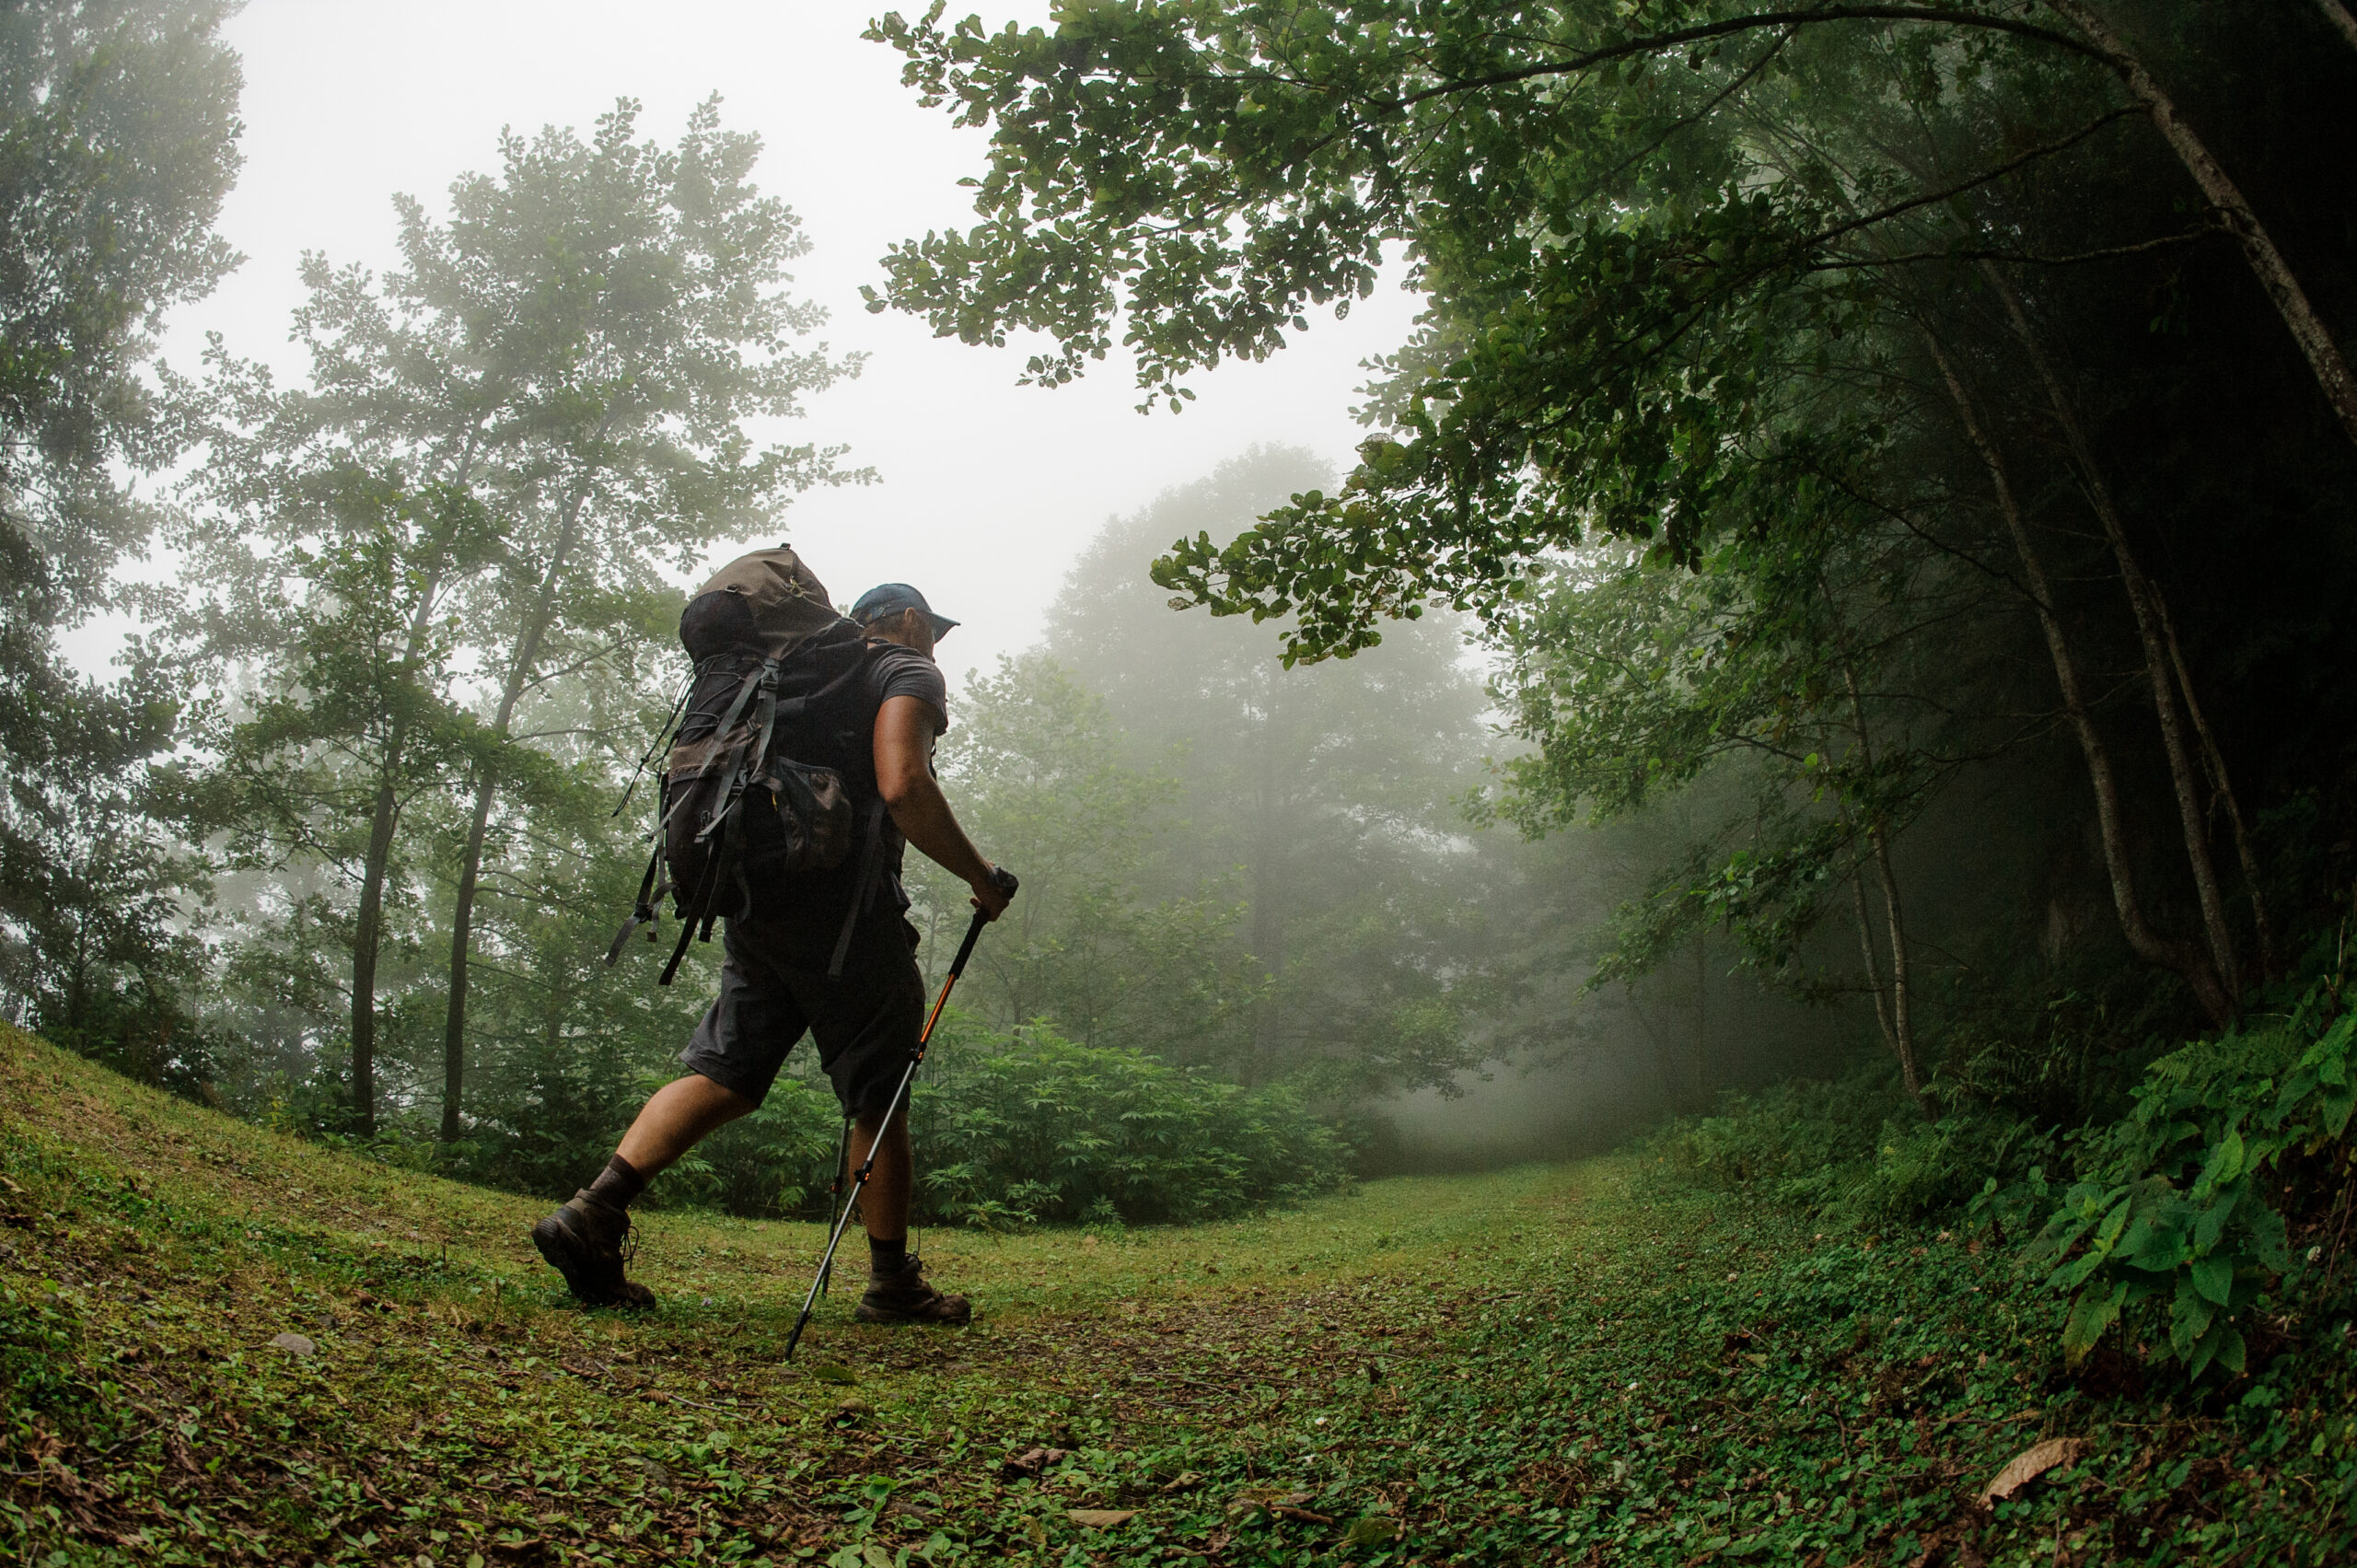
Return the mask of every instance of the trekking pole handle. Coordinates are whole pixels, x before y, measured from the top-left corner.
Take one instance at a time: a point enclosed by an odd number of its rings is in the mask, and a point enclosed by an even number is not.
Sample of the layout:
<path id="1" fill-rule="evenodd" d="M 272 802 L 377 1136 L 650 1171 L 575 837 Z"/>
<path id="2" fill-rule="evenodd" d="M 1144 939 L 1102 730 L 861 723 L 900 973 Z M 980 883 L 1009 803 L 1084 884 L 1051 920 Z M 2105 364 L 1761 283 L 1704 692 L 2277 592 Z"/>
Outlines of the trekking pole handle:
<path id="1" fill-rule="evenodd" d="M 962 943 L 947 973 L 953 980 L 960 976 L 977 943 L 980 934 L 992 918 L 984 912 L 977 908 Z M 1003 866 L 996 866 L 992 873 L 992 881 L 1011 900 L 1019 889 L 1019 879 L 1014 873 Z"/>

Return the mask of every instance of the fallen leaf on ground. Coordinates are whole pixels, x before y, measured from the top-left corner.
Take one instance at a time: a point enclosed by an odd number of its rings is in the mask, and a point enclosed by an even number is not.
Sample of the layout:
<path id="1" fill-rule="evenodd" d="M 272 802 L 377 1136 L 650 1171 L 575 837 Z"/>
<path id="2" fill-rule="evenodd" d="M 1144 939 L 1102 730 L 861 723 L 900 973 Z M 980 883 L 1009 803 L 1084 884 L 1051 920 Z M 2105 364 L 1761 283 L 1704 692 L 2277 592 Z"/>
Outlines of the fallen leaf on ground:
<path id="1" fill-rule="evenodd" d="M 1109 1528 L 1125 1523 L 1135 1516 L 1137 1510 L 1074 1508 L 1067 1510 L 1067 1517 L 1075 1525 L 1085 1528 Z"/>
<path id="2" fill-rule="evenodd" d="M 1182 1471 L 1179 1475 L 1157 1489 L 1162 1494 L 1171 1494 L 1190 1491 L 1202 1484 L 1202 1477 L 1194 1471 Z"/>
<path id="3" fill-rule="evenodd" d="M 1384 1544 L 1395 1539 L 1399 1532 L 1399 1521 L 1384 1516 L 1366 1516 L 1355 1520 L 1342 1539 L 1346 1546 L 1362 1547 Z"/>
<path id="4" fill-rule="evenodd" d="M 313 1341 L 303 1335 L 290 1331 L 281 1331 L 269 1342 L 273 1346 L 299 1357 L 308 1357 L 315 1353 L 316 1346 Z"/>
<path id="5" fill-rule="evenodd" d="M 2012 1459 L 1979 1494 L 1978 1501 L 1985 1507 L 1996 1500 L 2009 1499 L 2024 1486 L 2053 1469 L 2073 1462 L 2089 1446 L 2084 1438 L 2064 1437 L 2049 1439 L 2028 1448 Z"/>
<path id="6" fill-rule="evenodd" d="M 1066 1458 L 1068 1451 L 1061 1448 L 1035 1447 L 1002 1462 L 1002 1472 L 1008 1478 L 1036 1478 L 1047 1468 Z"/>

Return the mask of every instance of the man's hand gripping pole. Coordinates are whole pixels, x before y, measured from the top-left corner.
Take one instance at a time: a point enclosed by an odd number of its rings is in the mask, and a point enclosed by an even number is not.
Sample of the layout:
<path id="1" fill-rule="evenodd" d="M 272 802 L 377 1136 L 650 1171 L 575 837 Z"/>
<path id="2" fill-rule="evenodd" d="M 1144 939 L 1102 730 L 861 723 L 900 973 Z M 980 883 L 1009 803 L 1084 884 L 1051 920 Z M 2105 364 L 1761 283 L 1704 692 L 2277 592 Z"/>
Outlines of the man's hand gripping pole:
<path id="1" fill-rule="evenodd" d="M 815 1309 L 815 1303 L 830 1272 L 832 1261 L 860 1193 L 869 1179 L 884 1136 L 905 1103 L 916 1070 L 923 1060 L 931 1038 L 951 993 L 973 951 L 982 929 L 993 919 L 986 911 L 977 908 L 893 1096 L 871 1140 L 867 1156 L 853 1174 L 842 1208 L 834 1219 L 829 1241 L 799 1317 L 789 1336 L 782 1359 L 789 1362 Z M 1019 885 L 1016 875 L 1001 866 L 993 871 L 993 880 L 1011 900 Z"/>

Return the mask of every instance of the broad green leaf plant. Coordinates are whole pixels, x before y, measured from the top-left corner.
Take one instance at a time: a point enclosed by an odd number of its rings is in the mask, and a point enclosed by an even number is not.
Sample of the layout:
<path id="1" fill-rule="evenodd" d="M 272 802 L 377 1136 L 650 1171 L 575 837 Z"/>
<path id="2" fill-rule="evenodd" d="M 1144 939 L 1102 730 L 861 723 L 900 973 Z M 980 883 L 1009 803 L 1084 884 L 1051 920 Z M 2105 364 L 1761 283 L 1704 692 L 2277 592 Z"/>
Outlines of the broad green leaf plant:
<path id="1" fill-rule="evenodd" d="M 2316 982 L 2286 1019 L 2175 1051 L 2150 1067 L 2131 1114 L 2106 1129 L 2081 1163 L 2084 1178 L 2070 1189 L 2031 1251 L 2054 1264 L 2049 1284 L 2072 1297 L 2062 1344 L 2072 1361 L 2083 1359 L 2109 1330 L 2152 1316 L 2151 1350 L 2198 1377 L 2212 1367 L 2241 1374 L 2250 1360 L 2252 1314 L 2286 1279 L 2324 1260 L 2326 1240 L 2295 1256 L 2284 1216 L 2287 1195 L 2323 1174 L 2345 1177 L 2349 1157 L 2346 1136 L 2357 1097 L 2351 1059 L 2357 1038 L 2357 1015 L 2343 1009 L 2340 975 Z"/>

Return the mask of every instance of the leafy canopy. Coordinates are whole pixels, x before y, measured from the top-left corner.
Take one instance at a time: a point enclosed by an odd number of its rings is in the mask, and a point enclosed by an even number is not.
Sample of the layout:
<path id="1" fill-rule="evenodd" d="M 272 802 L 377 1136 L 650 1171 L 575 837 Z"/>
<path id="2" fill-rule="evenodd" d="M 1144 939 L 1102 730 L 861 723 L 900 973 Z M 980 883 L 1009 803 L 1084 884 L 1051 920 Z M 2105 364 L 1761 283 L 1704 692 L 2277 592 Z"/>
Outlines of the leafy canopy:
<path id="1" fill-rule="evenodd" d="M 1706 0 L 1644 8 L 1480 3 L 1443 7 L 1376 0 L 1321 5 L 1132 1 L 1062 10 L 1054 32 L 886 17 L 871 32 L 908 54 L 908 84 L 993 138 L 971 228 L 896 246 L 870 306 L 923 313 L 938 331 L 985 343 L 1028 329 L 1055 341 L 1029 378 L 1061 384 L 1110 351 L 1116 316 L 1152 398 L 1178 404 L 1182 377 L 1228 357 L 1264 358 L 1318 307 L 1364 296 L 1392 246 L 1434 303 L 1416 341 L 1385 370 L 1366 413 L 1384 428 L 1338 496 L 1308 491 L 1225 546 L 1199 534 L 1158 563 L 1155 580 L 1217 612 L 1299 618 L 1285 638 L 1292 657 L 1353 652 L 1434 598 L 1494 615 L 1519 599 L 1533 566 L 1594 529 L 1654 541 L 1667 558 L 1691 563 L 1747 482 L 1747 441 L 1779 414 L 1784 341 L 1798 322 L 1838 334 L 1856 301 L 1839 278 L 1859 261 L 1910 248 L 1895 225 L 2079 143 L 2121 112 L 2101 52 L 2015 6 L 1822 6 L 1758 10 Z M 1812 61 L 1875 52 L 1935 82 L 1968 85 L 1993 70 L 2069 85 L 2061 112 L 2028 114 L 1973 168 L 1913 171 L 1864 145 L 1851 162 L 1764 141 L 1743 110 L 1754 97 L 1802 91 Z"/>

